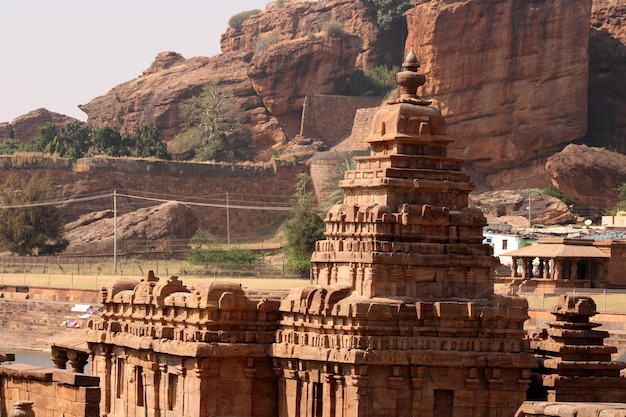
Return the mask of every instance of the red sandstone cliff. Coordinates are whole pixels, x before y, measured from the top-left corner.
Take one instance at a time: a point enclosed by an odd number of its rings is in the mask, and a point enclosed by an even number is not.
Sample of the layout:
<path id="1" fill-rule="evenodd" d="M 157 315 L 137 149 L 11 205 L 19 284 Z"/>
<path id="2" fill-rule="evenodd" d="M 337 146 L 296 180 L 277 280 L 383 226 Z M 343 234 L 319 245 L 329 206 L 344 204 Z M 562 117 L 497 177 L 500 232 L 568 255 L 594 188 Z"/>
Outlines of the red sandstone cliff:
<path id="1" fill-rule="evenodd" d="M 414 49 L 422 63 L 422 71 L 428 75 L 423 91 L 424 95 L 435 100 L 443 111 L 456 147 L 468 160 L 466 164 L 475 182 L 485 188 L 509 186 L 513 188 L 528 186 L 545 186 L 548 180 L 543 168 L 545 159 L 566 144 L 583 136 L 587 128 L 587 96 L 589 27 L 592 0 L 549 0 L 542 2 L 522 2 L 513 0 L 493 2 L 475 0 L 455 1 L 432 0 L 422 2 L 407 13 L 409 33 L 406 46 Z"/>
<path id="2" fill-rule="evenodd" d="M 421 0 L 407 16 L 409 30 L 406 47 L 418 51 L 428 81 L 424 92 L 443 108 L 458 155 L 468 158 L 467 167 L 480 190 L 506 188 L 544 187 L 550 182 L 543 165 L 547 158 L 574 140 L 591 145 L 607 146 L 625 153 L 626 113 L 625 109 L 626 4 L 612 0 L 547 0 L 543 2 L 524 2 L 505 0 L 496 2 Z M 299 133 L 301 118 L 298 107 L 308 92 L 335 93 L 341 91 L 341 82 L 353 65 L 372 66 L 380 63 L 399 64 L 403 43 L 379 32 L 372 17 L 359 1 L 334 0 L 325 2 L 291 3 L 284 8 L 267 10 L 246 20 L 240 30 L 230 29 L 222 36 L 222 56 L 185 59 L 177 53 L 162 53 L 142 76 L 113 88 L 110 92 L 82 106 L 92 125 L 109 124 L 129 129 L 143 123 L 158 126 L 167 141 L 176 133 L 180 121 L 177 114 L 178 103 L 199 91 L 203 82 L 219 79 L 233 89 L 254 127 L 254 146 L 262 159 L 274 149 L 282 150 L 287 141 Z M 353 63 L 338 52 L 354 53 L 353 36 L 341 41 L 316 37 L 323 23 L 331 20 L 341 21 L 346 33 L 360 36 L 361 46 Z M 274 63 L 276 59 L 287 59 L 278 47 L 256 57 L 252 51 L 257 40 L 270 32 L 285 40 L 282 45 L 301 45 L 291 50 L 293 57 L 281 66 Z M 0 135 L 12 132 L 22 141 L 20 129 L 8 124 L 0 124 Z"/>
<path id="3" fill-rule="evenodd" d="M 589 101 L 588 132 L 584 140 L 587 144 L 597 146 L 605 146 L 622 153 L 626 153 L 626 90 L 626 2 L 611 0 L 594 0 L 591 14 L 592 24 L 589 42 Z"/>

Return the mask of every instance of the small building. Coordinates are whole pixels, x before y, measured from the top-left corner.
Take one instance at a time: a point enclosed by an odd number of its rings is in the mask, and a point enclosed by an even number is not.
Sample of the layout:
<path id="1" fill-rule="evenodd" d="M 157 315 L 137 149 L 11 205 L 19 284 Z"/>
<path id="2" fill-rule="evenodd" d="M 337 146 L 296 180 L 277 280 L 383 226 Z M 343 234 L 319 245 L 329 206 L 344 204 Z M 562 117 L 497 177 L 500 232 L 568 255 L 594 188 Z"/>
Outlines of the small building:
<path id="1" fill-rule="evenodd" d="M 493 255 L 499 258 L 501 264 L 508 266 L 512 264 L 512 257 L 505 255 L 508 252 L 514 251 L 536 243 L 536 239 L 529 238 L 525 236 L 511 232 L 500 232 L 488 230 L 483 231 L 484 238 L 484 242 L 493 248 Z"/>
<path id="2" fill-rule="evenodd" d="M 626 288 L 626 277 L 622 274 L 626 260 L 626 242 L 612 239 L 580 239 L 558 238 L 540 238 L 536 244 L 504 254 L 512 258 L 511 279 L 533 280 L 537 284 L 541 281 L 550 281 L 551 286 L 565 286 L 590 288 Z"/>

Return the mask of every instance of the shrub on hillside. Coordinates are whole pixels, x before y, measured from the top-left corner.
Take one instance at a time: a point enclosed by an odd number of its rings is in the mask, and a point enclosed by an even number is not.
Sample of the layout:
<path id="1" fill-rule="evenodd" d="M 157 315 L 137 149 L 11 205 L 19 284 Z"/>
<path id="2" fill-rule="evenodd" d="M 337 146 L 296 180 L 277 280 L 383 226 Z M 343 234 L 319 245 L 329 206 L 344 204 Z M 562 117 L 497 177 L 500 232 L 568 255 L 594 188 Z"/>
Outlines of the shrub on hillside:
<path id="1" fill-rule="evenodd" d="M 229 27 L 233 28 L 237 30 L 242 30 L 243 22 L 251 16 L 262 12 L 260 9 L 252 9 L 254 10 L 244 11 L 236 14 L 231 17 L 228 22 Z"/>
<path id="2" fill-rule="evenodd" d="M 342 22 L 332 20 L 331 21 L 327 21 L 322 24 L 321 29 L 322 31 L 327 33 L 330 37 L 338 37 L 336 38 L 343 37 L 345 34 Z"/>
<path id="3" fill-rule="evenodd" d="M 258 53 L 266 51 L 271 45 L 278 43 L 282 40 L 279 35 L 272 33 L 259 38 L 256 43 L 254 47 L 254 53 Z"/>

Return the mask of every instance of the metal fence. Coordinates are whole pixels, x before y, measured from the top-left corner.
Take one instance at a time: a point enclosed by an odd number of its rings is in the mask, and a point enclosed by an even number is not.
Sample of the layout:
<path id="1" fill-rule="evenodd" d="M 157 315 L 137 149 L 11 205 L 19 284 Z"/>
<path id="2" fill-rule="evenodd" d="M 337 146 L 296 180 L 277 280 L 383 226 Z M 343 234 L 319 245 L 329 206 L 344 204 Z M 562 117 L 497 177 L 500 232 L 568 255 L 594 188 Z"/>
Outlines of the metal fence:
<path id="1" fill-rule="evenodd" d="M 596 311 L 609 314 L 626 314 L 626 289 L 577 288 L 551 288 L 549 291 L 545 289 L 536 289 L 532 291 L 520 291 L 516 294 L 527 299 L 530 309 L 551 311 L 560 296 L 568 293 L 591 297 L 596 304 Z M 496 286 L 496 292 L 501 294 L 510 293 L 510 289 L 506 285 Z"/>

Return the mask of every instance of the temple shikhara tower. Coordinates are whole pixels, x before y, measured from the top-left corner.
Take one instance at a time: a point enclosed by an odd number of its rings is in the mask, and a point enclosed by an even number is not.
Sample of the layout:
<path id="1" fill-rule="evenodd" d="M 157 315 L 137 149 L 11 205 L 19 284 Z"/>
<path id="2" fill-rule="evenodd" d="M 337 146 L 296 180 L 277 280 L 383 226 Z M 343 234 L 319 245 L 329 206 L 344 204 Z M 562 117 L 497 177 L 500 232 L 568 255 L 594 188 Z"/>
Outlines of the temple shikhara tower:
<path id="1" fill-rule="evenodd" d="M 122 280 L 102 290 L 102 311 L 85 332 L 94 375 L 100 377 L 100 413 L 107 416 L 190 417 L 210 416 L 351 417 L 502 417 L 513 416 L 524 399 L 537 361 L 530 352 L 523 325 L 528 316 L 526 300 L 515 296 L 495 296 L 493 291 L 495 259 L 483 241 L 482 230 L 487 221 L 478 209 L 468 208 L 469 178 L 461 169 L 463 160 L 446 156 L 450 139 L 441 112 L 417 95 L 417 89 L 426 80 L 412 51 L 397 76 L 400 98 L 382 106 L 375 115 L 369 137 L 371 155 L 357 158 L 355 166 L 338 185 L 345 191 L 344 201 L 327 212 L 325 240 L 319 241 L 311 259 L 313 286 L 281 292 L 248 291 L 235 284 L 217 282 L 188 289 L 176 276 L 161 280 L 151 273 L 141 282 Z M 56 352 L 60 362 L 73 353 Z"/>
<path id="2" fill-rule="evenodd" d="M 344 201 L 327 212 L 325 240 L 319 241 L 312 257 L 312 274 L 316 287 L 292 291 L 281 303 L 282 318 L 272 353 L 280 373 L 279 416 L 408 416 L 439 417 L 513 416 L 525 397 L 535 359 L 529 354 L 522 323 L 527 319 L 527 302 L 520 298 L 493 295 L 495 259 L 489 246 L 482 244 L 485 219 L 479 210 L 468 207 L 468 194 L 473 188 L 467 175 L 461 171 L 462 160 L 446 156 L 450 138 L 441 112 L 415 93 L 426 80 L 412 51 L 397 76 L 400 98 L 381 107 L 375 115 L 369 137 L 371 155 L 356 158 L 356 169 L 347 172 L 339 185 L 345 192 Z"/>

